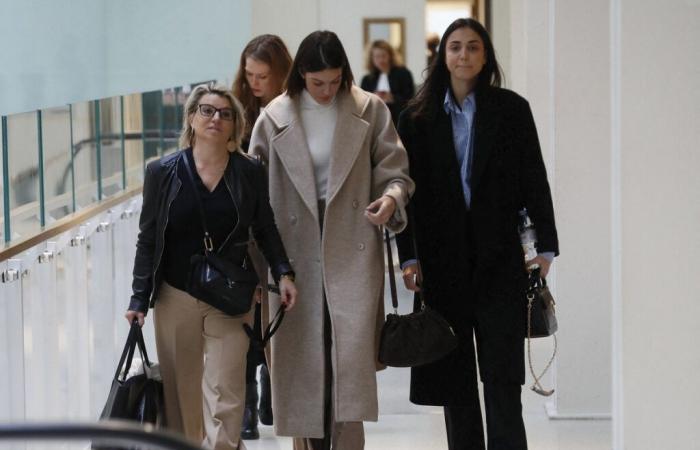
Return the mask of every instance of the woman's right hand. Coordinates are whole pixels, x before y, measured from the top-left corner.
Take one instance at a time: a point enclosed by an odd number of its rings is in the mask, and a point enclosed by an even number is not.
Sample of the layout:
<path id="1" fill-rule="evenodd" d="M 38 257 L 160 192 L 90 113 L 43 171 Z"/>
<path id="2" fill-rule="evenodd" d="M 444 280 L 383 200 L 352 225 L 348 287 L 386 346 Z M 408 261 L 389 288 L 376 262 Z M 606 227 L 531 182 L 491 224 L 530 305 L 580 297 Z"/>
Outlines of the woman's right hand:
<path id="1" fill-rule="evenodd" d="M 416 292 L 420 291 L 419 284 L 417 278 L 417 263 L 408 264 L 402 271 L 404 273 L 402 274 L 405 287 L 409 290 Z"/>
<path id="2" fill-rule="evenodd" d="M 125 313 L 125 317 L 129 323 L 131 325 L 135 319 L 138 319 L 139 326 L 143 326 L 144 325 L 145 317 L 145 313 L 139 311 L 129 310 Z"/>

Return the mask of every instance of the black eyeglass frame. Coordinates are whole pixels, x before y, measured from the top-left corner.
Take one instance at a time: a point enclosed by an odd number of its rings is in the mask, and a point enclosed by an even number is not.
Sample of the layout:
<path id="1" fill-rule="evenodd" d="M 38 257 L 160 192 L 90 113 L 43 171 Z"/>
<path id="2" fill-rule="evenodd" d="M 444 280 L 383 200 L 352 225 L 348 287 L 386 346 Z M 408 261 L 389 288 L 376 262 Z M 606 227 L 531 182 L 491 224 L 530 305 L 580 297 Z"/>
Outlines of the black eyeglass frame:
<path id="1" fill-rule="evenodd" d="M 208 118 L 212 118 L 219 112 L 219 119 L 233 122 L 235 117 L 233 108 L 228 107 L 222 108 L 217 108 L 212 105 L 208 104 L 198 104 L 197 107 L 198 112 L 204 117 Z M 202 107 L 212 108 L 214 111 L 210 114 L 205 113 L 202 109 Z M 223 117 L 225 112 L 231 113 L 229 118 Z"/>

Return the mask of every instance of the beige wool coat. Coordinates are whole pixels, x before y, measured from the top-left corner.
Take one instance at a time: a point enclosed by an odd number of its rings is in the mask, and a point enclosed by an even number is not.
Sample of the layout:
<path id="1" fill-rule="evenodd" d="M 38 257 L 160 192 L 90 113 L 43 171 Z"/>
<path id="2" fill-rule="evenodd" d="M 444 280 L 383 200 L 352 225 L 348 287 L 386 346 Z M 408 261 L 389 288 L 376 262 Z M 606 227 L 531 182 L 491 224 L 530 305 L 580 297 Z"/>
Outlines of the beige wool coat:
<path id="1" fill-rule="evenodd" d="M 271 344 L 271 371 L 275 430 L 278 435 L 321 438 L 324 434 L 324 288 L 332 327 L 333 414 L 336 421 L 376 421 L 378 414 L 376 379 L 376 361 L 379 331 L 383 322 L 383 294 L 384 264 L 381 228 L 371 224 L 363 213 L 367 205 L 384 194 L 395 199 L 398 208 L 387 226 L 396 233 L 405 227 L 405 206 L 415 186 L 408 175 L 407 154 L 394 128 L 388 108 L 378 97 L 353 86 L 350 92 L 338 92 L 338 113 L 329 171 L 323 234 L 320 229 L 314 171 L 296 100 L 284 95 L 272 101 L 260 115 L 253 130 L 249 152 L 262 157 L 268 167 L 270 200 L 278 227 L 296 275 L 298 294 L 297 304 L 286 316 Z M 274 313 L 279 306 L 279 296 L 270 294 L 268 311 Z"/>

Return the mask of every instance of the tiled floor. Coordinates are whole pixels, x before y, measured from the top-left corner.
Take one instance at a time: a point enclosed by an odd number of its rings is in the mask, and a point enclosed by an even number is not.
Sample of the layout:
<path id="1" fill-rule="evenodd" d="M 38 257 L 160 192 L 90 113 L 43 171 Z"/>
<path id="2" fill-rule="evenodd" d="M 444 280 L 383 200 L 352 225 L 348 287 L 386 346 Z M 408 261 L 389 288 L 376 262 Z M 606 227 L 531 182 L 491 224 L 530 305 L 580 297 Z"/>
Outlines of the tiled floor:
<path id="1" fill-rule="evenodd" d="M 408 400 L 409 370 L 391 368 L 378 373 L 378 383 L 380 416 L 378 423 L 365 423 L 366 439 L 366 450 L 440 450 L 447 449 L 442 409 L 437 407 L 423 407 L 411 404 Z M 530 391 L 527 384 L 523 389 L 523 408 L 530 450 L 607 450 L 612 449 L 611 422 L 606 420 L 551 420 L 547 417 L 544 406 L 546 399 Z M 271 427 L 260 426 L 261 440 L 245 442 L 248 450 L 287 450 L 292 448 L 291 439 L 275 437 Z M 534 348 L 535 367 L 543 367 L 551 350 L 548 342 L 536 342 Z M 408 294 L 400 287 L 400 313 L 407 312 L 411 303 Z M 388 291 L 385 296 L 387 304 L 387 312 L 391 309 Z M 547 376 L 544 381 L 546 387 L 552 384 Z"/>

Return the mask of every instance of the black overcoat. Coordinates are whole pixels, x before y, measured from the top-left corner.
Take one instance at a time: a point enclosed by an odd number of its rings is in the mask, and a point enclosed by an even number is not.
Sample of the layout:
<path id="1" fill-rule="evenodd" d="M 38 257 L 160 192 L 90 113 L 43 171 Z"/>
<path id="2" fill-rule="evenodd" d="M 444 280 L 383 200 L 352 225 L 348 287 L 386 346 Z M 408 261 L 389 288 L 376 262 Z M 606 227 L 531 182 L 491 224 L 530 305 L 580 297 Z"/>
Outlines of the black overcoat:
<path id="1" fill-rule="evenodd" d="M 416 190 L 410 204 L 413 215 L 408 228 L 396 238 L 402 263 L 416 256 L 411 236 L 414 230 L 423 276 L 423 290 L 427 303 L 443 314 L 452 324 L 460 338 L 459 349 L 436 363 L 412 369 L 411 398 L 414 403 L 437 405 L 473 404 L 478 398 L 472 329 L 477 326 L 479 341 L 479 368 L 482 381 L 524 384 L 524 363 L 522 349 L 526 320 L 524 292 L 527 280 L 517 228 L 519 210 L 526 206 L 538 232 L 538 251 L 559 252 L 550 190 L 532 113 L 526 100 L 509 90 L 490 87 L 476 91 L 476 106 L 471 187 L 472 200 L 469 214 L 465 205 L 453 140 L 451 120 L 444 110 L 441 98 L 432 117 L 414 118 L 410 107 L 401 115 L 398 130 L 409 156 L 411 178 L 416 182 Z M 482 361 L 481 354 L 488 344 L 488 353 L 497 356 Z"/>
<path id="2" fill-rule="evenodd" d="M 388 78 L 394 102 L 387 105 L 391 113 L 393 122 L 396 125 L 398 121 L 399 115 L 405 108 L 408 101 L 413 97 L 415 88 L 413 78 L 410 71 L 404 67 L 394 65 L 388 74 Z M 378 84 L 379 76 L 379 71 L 364 75 L 361 81 L 361 88 L 366 91 L 374 93 Z"/>

